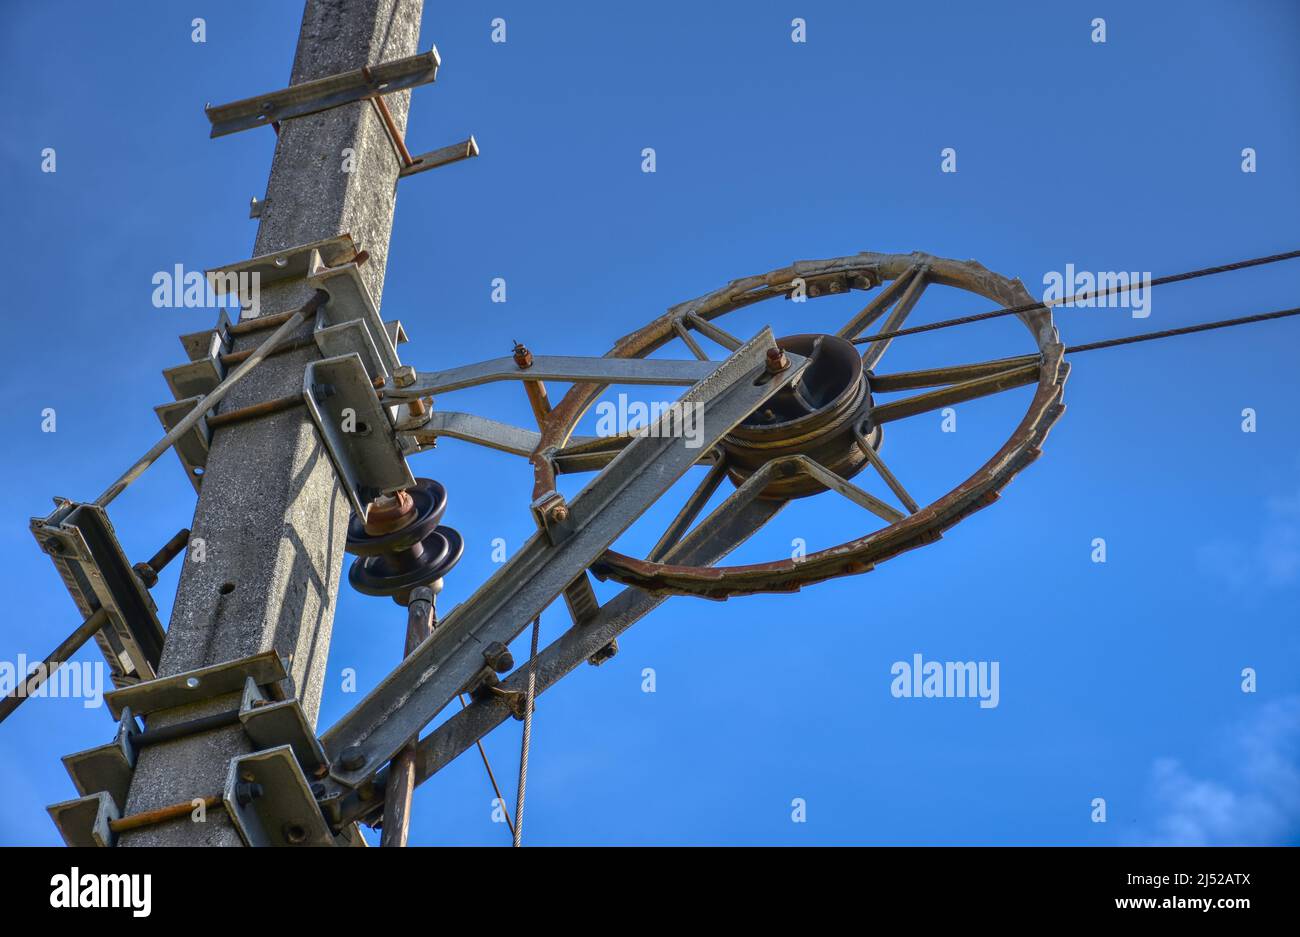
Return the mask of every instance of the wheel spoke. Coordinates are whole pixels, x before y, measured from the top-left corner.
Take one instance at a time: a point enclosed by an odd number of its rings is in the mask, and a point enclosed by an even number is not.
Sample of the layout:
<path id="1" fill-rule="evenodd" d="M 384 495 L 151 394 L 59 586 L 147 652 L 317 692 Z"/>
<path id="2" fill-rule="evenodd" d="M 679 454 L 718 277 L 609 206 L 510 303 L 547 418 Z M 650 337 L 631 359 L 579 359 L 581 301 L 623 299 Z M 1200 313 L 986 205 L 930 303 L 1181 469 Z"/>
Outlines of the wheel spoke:
<path id="1" fill-rule="evenodd" d="M 697 358 L 705 361 L 709 360 L 708 356 L 691 335 L 680 319 L 675 319 L 672 324 L 674 330 Z"/>
<path id="2" fill-rule="evenodd" d="M 987 376 L 1040 361 L 1039 355 L 1025 355 L 976 363 L 890 374 L 873 374 L 870 379 L 870 389 L 874 392 L 887 392 L 941 386 Z"/>
<path id="3" fill-rule="evenodd" d="M 677 543 L 699 514 L 726 474 L 724 460 L 720 458 L 709 470 L 704 478 L 691 495 L 650 552 L 647 559 L 652 562 L 659 562 L 666 553 Z"/>
<path id="4" fill-rule="evenodd" d="M 933 391 L 879 405 L 872 408 L 870 416 L 873 423 L 879 424 L 912 416 L 1032 383 L 1037 380 L 1040 366 L 1037 361 L 971 380 L 964 381 Z"/>
<path id="5" fill-rule="evenodd" d="M 799 455 L 782 461 L 794 462 L 808 475 L 889 523 L 895 523 L 905 519 L 905 515 L 878 498 L 832 472 L 824 466 L 807 456 Z"/>
<path id="6" fill-rule="evenodd" d="M 921 266 L 911 279 L 901 298 L 886 319 L 881 331 L 889 332 L 900 328 L 926 287 L 928 280 L 929 266 Z M 876 366 L 891 343 L 892 339 L 882 339 L 869 343 L 862 357 L 864 370 L 871 370 Z"/>
<path id="7" fill-rule="evenodd" d="M 886 311 L 907 287 L 918 271 L 919 267 L 913 267 L 894 280 L 879 293 L 852 319 L 839 330 L 838 337 L 851 340 L 856 337 Z"/>
<path id="8" fill-rule="evenodd" d="M 860 448 L 874 468 L 909 512 L 914 514 L 919 510 L 919 506 L 889 469 L 858 427 L 855 427 L 855 436 Z"/>
<path id="9" fill-rule="evenodd" d="M 714 324 L 695 313 L 689 313 L 686 317 L 694 328 L 728 350 L 733 351 L 742 345 L 742 341 Z"/>

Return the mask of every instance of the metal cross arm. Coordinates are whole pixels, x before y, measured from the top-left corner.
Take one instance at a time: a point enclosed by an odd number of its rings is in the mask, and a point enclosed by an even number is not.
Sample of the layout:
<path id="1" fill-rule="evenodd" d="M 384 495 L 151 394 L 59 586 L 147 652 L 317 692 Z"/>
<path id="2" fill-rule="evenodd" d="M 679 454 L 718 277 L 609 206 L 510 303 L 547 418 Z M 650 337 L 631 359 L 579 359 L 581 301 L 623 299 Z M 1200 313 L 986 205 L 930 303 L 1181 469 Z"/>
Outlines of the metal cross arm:
<path id="1" fill-rule="evenodd" d="M 579 382 L 640 385 L 693 385 L 707 377 L 720 365 L 718 361 L 639 359 L 604 357 L 559 356 L 535 356 L 528 367 L 521 367 L 513 357 L 501 357 L 438 372 L 415 372 L 414 382 L 384 390 L 383 397 L 388 400 L 413 400 L 496 381 L 509 380 Z"/>
<path id="2" fill-rule="evenodd" d="M 548 526 L 533 536 L 504 566 L 446 618 L 425 642 L 322 737 L 334 781 L 352 789 L 365 782 L 484 670 L 486 653 L 493 645 L 509 643 L 602 554 L 618 536 L 673 485 L 701 455 L 801 373 L 808 360 L 796 355 L 781 356 L 770 329 L 765 329 L 684 394 L 679 403 L 684 406 L 702 405 L 703 437 L 693 449 L 683 437 L 650 433 L 633 439 L 561 512 L 552 512 Z"/>
<path id="3" fill-rule="evenodd" d="M 428 52 L 297 84 L 281 90 L 223 105 L 204 107 L 212 126 L 210 134 L 213 138 L 302 116 L 433 82 L 441 61 L 435 47 Z"/>

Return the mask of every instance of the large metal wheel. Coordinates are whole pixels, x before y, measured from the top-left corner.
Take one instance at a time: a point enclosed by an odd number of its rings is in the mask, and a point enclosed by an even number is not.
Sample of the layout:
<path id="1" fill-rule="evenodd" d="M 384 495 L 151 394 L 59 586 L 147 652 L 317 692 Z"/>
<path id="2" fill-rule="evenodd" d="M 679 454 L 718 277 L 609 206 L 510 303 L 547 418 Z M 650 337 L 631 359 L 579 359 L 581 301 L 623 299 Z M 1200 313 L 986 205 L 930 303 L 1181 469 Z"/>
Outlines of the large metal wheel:
<path id="1" fill-rule="evenodd" d="M 699 337 L 731 349 L 741 342 L 714 322 L 728 313 L 771 298 L 814 298 L 882 287 L 871 302 L 833 335 L 793 335 L 780 341 L 784 347 L 813 359 L 801 383 L 745 422 L 701 459 L 712 463 L 707 474 L 645 560 L 608 550 L 592 568 L 594 574 L 658 594 L 691 594 L 717 598 L 763 592 L 792 591 L 811 583 L 868 571 L 883 560 L 934 541 L 963 518 L 992 502 L 1019 471 L 1038 457 L 1047 433 L 1063 411 L 1062 392 L 1068 369 L 1049 308 L 1042 307 L 1019 315 L 1037 348 L 1031 353 L 976 363 L 897 373 L 875 373 L 892 339 L 850 344 L 854 338 L 901 329 L 927 285 L 939 284 L 975 293 L 1007 308 L 1035 302 L 1021 282 L 995 274 L 974 261 L 956 261 L 919 253 L 901 255 L 867 253 L 821 261 L 809 261 L 734 281 L 716 291 L 676 306 L 643 328 L 620 339 L 606 357 L 643 358 L 671 341 L 681 340 L 697 358 L 706 359 Z M 1024 417 L 1001 447 L 975 473 L 929 505 L 919 506 L 889 469 L 879 451 L 886 423 L 1020 386 L 1037 385 Z M 801 557 L 737 566 L 674 565 L 673 554 L 725 477 L 737 487 L 698 527 L 727 530 L 737 542 L 769 521 L 791 499 L 833 490 L 868 510 L 886 525 L 857 538 Z M 593 470 L 604 466 L 627 441 L 617 437 L 567 445 L 581 416 L 603 393 L 605 384 L 581 383 L 573 385 L 542 423 L 541 443 L 534 454 L 535 497 L 553 490 L 558 472 Z M 898 510 L 848 480 L 868 467 L 880 475 L 902 507 Z M 914 390 L 922 392 L 880 403 L 875 395 Z"/>

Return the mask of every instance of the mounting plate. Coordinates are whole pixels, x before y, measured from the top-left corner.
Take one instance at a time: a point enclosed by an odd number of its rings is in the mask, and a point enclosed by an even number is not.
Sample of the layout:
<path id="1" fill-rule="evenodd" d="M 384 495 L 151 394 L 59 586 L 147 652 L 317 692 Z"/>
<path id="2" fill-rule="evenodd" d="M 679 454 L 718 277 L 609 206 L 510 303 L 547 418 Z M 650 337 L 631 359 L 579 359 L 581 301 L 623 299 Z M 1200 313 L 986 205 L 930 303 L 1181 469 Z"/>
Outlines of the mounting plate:
<path id="1" fill-rule="evenodd" d="M 377 495 L 410 488 L 415 482 L 399 446 L 388 411 L 380 404 L 360 355 L 351 354 L 309 363 L 305 369 L 303 393 L 307 408 L 320 433 L 325 446 L 358 516 L 365 517 L 365 505 Z"/>
<path id="2" fill-rule="evenodd" d="M 237 830 L 249 846 L 334 846 L 335 840 L 317 804 L 290 745 L 278 747 L 231 759 L 223 794 L 225 805 Z M 245 797 L 246 785 L 260 785 L 260 796 Z"/>

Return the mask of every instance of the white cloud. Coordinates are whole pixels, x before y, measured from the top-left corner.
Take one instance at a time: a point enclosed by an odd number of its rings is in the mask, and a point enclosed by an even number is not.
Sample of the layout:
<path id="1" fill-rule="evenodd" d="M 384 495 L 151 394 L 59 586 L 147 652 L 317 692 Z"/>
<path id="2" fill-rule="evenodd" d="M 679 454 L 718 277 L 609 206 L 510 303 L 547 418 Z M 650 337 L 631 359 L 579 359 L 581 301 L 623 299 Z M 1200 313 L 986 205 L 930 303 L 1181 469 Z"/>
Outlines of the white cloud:
<path id="1" fill-rule="evenodd" d="M 1287 496 L 1268 498 L 1265 502 L 1265 516 L 1262 532 L 1252 544 L 1237 540 L 1216 540 L 1205 544 L 1198 550 L 1197 561 L 1201 570 L 1239 589 L 1255 583 L 1277 588 L 1293 585 L 1300 580 L 1300 492 Z"/>
<path id="2" fill-rule="evenodd" d="M 1281 845 L 1296 842 L 1300 835 L 1300 697 L 1291 697 L 1264 705 L 1260 713 L 1244 727 L 1232 750 L 1238 764 L 1230 781 L 1196 778 L 1177 759 L 1159 758 L 1153 766 L 1153 788 L 1163 811 L 1153 832 L 1140 838 L 1142 843 L 1157 845 Z"/>

